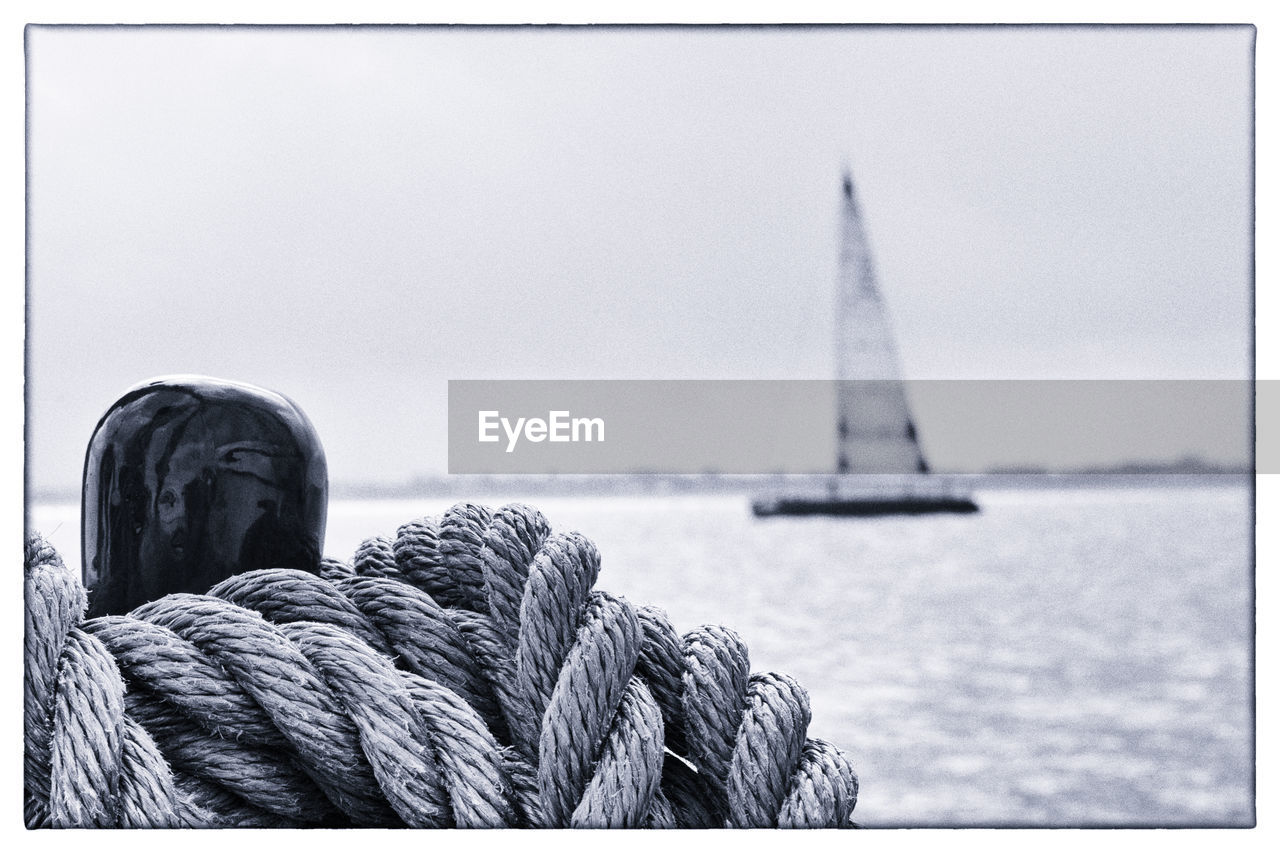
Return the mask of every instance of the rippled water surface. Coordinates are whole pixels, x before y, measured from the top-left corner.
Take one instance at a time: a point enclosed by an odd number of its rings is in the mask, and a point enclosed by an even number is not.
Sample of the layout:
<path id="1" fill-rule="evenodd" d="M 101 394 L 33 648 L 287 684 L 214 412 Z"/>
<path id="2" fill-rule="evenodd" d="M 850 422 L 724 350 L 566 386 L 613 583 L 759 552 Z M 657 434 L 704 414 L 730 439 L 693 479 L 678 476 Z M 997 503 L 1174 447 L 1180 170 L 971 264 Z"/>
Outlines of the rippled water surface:
<path id="1" fill-rule="evenodd" d="M 577 529 L 595 540 L 604 558 L 599 587 L 665 609 L 679 630 L 717 622 L 738 630 L 750 648 L 753 669 L 789 672 L 809 689 L 814 714 L 809 733 L 834 741 L 850 752 L 863 784 L 855 816 L 864 825 L 1244 825 L 1252 823 L 1252 525 L 1248 489 L 1226 488 L 990 491 L 978 495 L 984 511 L 976 516 L 867 519 L 754 519 L 744 496 L 531 498 L 557 529 Z M 400 522 L 446 509 L 446 500 L 334 502 L 330 511 L 327 553 L 348 558 L 363 537 L 393 533 Z M 79 554 L 75 506 L 36 506 L 31 522 L 72 559 Z"/>

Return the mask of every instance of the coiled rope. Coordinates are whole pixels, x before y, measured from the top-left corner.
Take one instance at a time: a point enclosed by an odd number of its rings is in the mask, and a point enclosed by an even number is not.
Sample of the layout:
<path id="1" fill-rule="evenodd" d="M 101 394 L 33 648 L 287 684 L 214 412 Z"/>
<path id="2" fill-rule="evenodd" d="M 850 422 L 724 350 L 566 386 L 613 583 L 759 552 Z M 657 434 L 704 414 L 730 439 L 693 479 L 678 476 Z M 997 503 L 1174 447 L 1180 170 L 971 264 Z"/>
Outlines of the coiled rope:
<path id="1" fill-rule="evenodd" d="M 401 526 L 396 537 L 367 539 L 349 563 L 326 558 L 316 574 L 287 569 L 259 570 L 228 578 L 203 595 L 174 594 L 141 606 L 128 615 L 84 619 L 87 592 L 49 545 L 33 535 L 25 552 L 25 817 L 29 827 L 409 826 L 414 827 L 841 827 L 850 825 L 859 782 L 844 752 L 807 734 L 810 712 L 806 691 L 786 675 L 750 672 L 746 646 L 731 630 L 708 625 L 679 636 L 663 613 L 595 589 L 601 559 L 593 543 L 577 533 L 552 533 L 543 515 L 531 507 L 458 504 L 442 515 Z"/>

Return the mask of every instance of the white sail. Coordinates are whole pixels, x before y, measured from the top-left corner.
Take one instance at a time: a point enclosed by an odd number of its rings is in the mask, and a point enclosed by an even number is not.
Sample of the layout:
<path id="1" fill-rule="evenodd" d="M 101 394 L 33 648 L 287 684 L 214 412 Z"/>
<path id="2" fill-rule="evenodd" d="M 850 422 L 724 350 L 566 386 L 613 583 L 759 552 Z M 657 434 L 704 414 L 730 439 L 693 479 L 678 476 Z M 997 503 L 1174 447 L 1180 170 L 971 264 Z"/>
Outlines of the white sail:
<path id="1" fill-rule="evenodd" d="M 838 433 L 837 472 L 844 474 L 907 474 L 928 472 L 912 421 L 885 307 L 877 284 L 875 270 L 851 175 L 844 173 L 837 296 L 836 351 L 838 387 L 837 394 Z"/>

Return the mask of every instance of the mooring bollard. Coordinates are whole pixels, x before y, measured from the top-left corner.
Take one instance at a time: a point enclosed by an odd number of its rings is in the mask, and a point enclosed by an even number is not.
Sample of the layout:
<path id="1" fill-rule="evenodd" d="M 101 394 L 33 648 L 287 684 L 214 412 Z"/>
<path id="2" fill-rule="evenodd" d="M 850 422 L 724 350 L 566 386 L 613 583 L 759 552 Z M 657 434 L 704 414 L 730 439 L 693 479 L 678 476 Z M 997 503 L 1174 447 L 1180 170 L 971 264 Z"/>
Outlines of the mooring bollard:
<path id="1" fill-rule="evenodd" d="M 323 450 L 313 426 L 299 407 L 283 395 L 254 386 L 199 376 L 174 376 L 154 379 L 131 388 L 102 416 L 89 443 L 84 472 L 81 533 L 84 584 L 89 591 L 89 615 L 122 614 L 143 603 L 173 592 L 204 592 L 218 581 L 245 571 L 275 567 L 317 571 L 323 545 L 327 510 L 327 470 Z"/>

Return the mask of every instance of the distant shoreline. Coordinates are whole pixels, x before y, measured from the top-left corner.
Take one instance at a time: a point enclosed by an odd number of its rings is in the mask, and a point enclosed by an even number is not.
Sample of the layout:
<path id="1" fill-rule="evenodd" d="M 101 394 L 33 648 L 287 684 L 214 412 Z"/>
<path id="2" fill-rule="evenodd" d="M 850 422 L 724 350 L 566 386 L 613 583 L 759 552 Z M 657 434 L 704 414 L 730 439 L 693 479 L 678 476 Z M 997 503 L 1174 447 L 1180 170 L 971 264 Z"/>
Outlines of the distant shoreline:
<path id="1" fill-rule="evenodd" d="M 330 499 L 408 499 L 424 497 L 449 497 L 464 498 L 494 495 L 569 496 L 743 494 L 780 489 L 797 490 L 824 488 L 832 475 L 691 475 L 639 474 L 629 475 L 457 475 L 422 477 L 401 484 L 337 483 L 330 485 Z M 1120 488 L 1186 488 L 1236 486 L 1253 486 L 1253 471 L 1214 470 L 1192 471 L 1120 470 L 1064 472 L 1007 471 L 978 474 L 938 474 L 974 490 Z M 27 495 L 27 503 L 66 503 L 80 500 L 79 489 L 35 490 Z"/>

